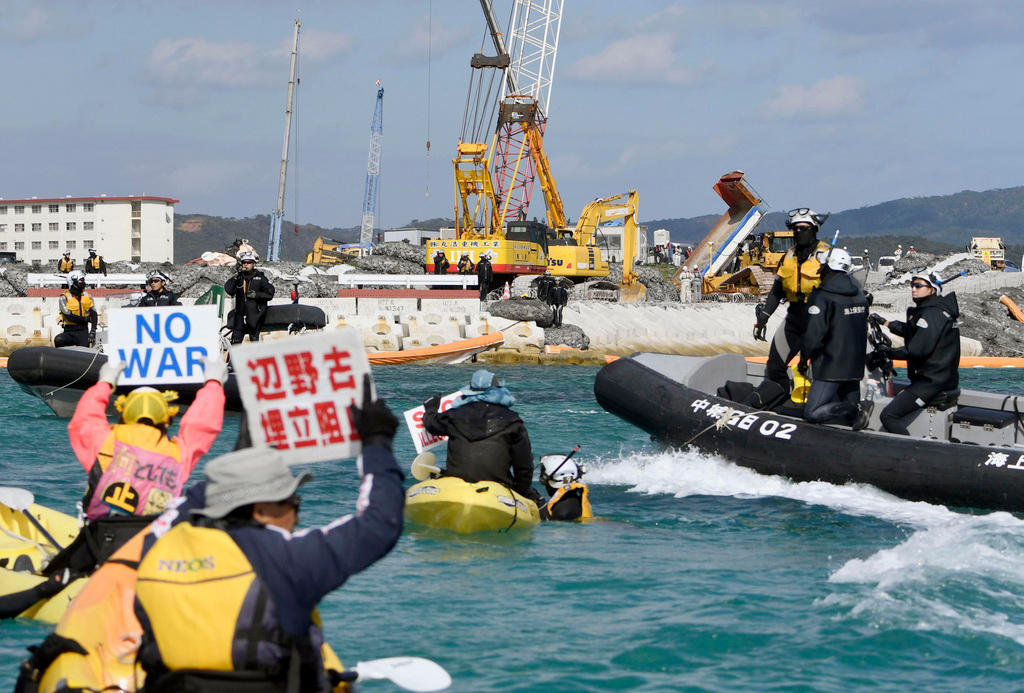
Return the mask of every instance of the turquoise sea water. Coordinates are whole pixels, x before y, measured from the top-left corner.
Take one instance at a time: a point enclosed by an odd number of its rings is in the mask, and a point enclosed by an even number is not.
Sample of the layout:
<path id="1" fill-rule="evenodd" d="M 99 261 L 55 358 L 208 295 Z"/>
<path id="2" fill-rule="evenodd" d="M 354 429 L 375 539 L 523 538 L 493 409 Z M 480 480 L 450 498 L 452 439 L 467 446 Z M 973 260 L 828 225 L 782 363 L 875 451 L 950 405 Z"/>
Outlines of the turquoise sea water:
<path id="1" fill-rule="evenodd" d="M 1024 689 L 1024 521 L 1007 513 L 971 515 L 928 504 L 903 501 L 870 487 L 801 483 L 757 475 L 718 458 L 659 448 L 647 435 L 601 410 L 591 392 L 596 368 L 520 366 L 496 368 L 520 400 L 516 407 L 527 423 L 536 453 L 566 451 L 579 442 L 598 521 L 587 524 L 546 524 L 526 534 L 460 537 L 407 529 L 393 553 L 325 599 L 321 607 L 327 636 L 346 663 L 401 654 L 426 656 L 442 664 L 454 677 L 453 691 L 710 691 L 987 690 L 1008 691 Z M 85 474 L 70 452 L 64 420 L 56 419 L 43 404 L 18 390 L 4 370 L 0 374 L 0 485 L 22 485 L 34 491 L 39 502 L 70 512 L 85 486 Z M 399 414 L 434 393 L 448 393 L 467 382 L 473 366 L 388 368 L 375 371 L 379 391 Z M 320 524 L 352 510 L 358 485 L 352 460 L 312 466 L 317 478 L 303 491 L 302 525 Z M 0 622 L 0 688 L 11 687 L 26 646 L 40 641 L 50 629 L 28 621 Z M 1017 370 L 963 370 L 965 386 L 1024 393 L 1024 376 Z M 412 442 L 402 427 L 395 450 L 406 469 L 413 454 Z M 229 419 L 213 453 L 232 448 L 238 419 Z M 361 690 L 391 690 L 387 682 L 367 682 Z"/>

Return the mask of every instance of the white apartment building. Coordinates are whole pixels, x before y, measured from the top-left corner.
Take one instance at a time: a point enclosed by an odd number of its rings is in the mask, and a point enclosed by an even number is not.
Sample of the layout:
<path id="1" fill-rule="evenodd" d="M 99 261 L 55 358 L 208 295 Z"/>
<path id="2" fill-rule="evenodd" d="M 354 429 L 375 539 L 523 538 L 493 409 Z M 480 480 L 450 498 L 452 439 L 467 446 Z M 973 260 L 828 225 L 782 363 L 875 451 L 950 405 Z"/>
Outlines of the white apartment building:
<path id="1" fill-rule="evenodd" d="M 179 200 L 164 197 L 144 196 L 113 197 L 102 195 L 97 197 L 36 198 L 17 200 L 0 199 L 0 252 L 15 252 L 18 261 L 40 266 L 53 265 L 68 250 L 80 269 L 92 246 L 107 262 L 120 261 L 172 262 L 174 254 L 174 206 Z"/>

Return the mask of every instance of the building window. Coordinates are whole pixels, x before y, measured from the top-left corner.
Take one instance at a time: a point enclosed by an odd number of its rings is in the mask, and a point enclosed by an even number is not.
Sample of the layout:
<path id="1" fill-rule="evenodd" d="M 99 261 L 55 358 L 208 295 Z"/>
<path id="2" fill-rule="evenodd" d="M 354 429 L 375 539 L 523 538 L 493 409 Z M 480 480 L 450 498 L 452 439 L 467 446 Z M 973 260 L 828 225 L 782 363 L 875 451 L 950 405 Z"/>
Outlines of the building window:
<path id="1" fill-rule="evenodd" d="M 49 241 L 48 244 L 48 249 L 54 250 L 59 249 L 59 241 Z"/>
<path id="2" fill-rule="evenodd" d="M 34 204 L 36 205 L 31 205 L 31 210 L 33 214 L 36 214 L 41 213 L 42 207 L 42 205 L 38 204 Z"/>
<path id="3" fill-rule="evenodd" d="M 59 222 L 50 222 L 48 225 L 48 230 L 51 231 L 59 231 Z"/>
<path id="4" fill-rule="evenodd" d="M 86 212 L 92 212 L 94 208 L 94 204 L 92 203 L 83 203 L 83 211 Z"/>
<path id="5" fill-rule="evenodd" d="M 0 215 L 5 215 L 9 212 L 7 206 L 0 206 Z"/>
<path id="6" fill-rule="evenodd" d="M 5 242 L 0 242 L 0 251 L 6 251 L 7 249 L 8 244 Z"/>
<path id="7" fill-rule="evenodd" d="M 76 205 L 73 203 L 69 203 L 65 205 L 65 211 L 68 212 L 75 212 L 76 210 Z"/>
<path id="8" fill-rule="evenodd" d="M 94 247 L 94 241 L 90 240 L 83 240 L 83 248 L 89 248 Z"/>
<path id="9" fill-rule="evenodd" d="M 6 232 L 7 230 L 7 224 L 0 224 L 0 232 Z"/>
<path id="10" fill-rule="evenodd" d="M 94 222 L 90 221 L 86 221 L 84 222 L 83 223 L 83 230 L 93 230 L 94 224 Z"/>
<path id="11" fill-rule="evenodd" d="M 48 207 L 50 213 L 58 213 L 59 211 L 59 204 L 49 204 Z"/>
<path id="12" fill-rule="evenodd" d="M 23 250 L 24 248 L 24 242 L 15 242 L 14 246 L 16 251 L 17 250 Z"/>
<path id="13" fill-rule="evenodd" d="M 33 241 L 32 243 L 31 241 L 32 249 L 35 250 L 41 250 L 41 241 Z"/>
<path id="14" fill-rule="evenodd" d="M 66 241 L 65 245 L 65 249 L 68 250 L 72 250 L 76 248 L 76 241 L 72 240 L 70 241 Z"/>
<path id="15" fill-rule="evenodd" d="M 33 232 L 39 232 L 42 230 L 41 227 L 41 223 L 32 223 L 31 228 Z"/>
<path id="16" fill-rule="evenodd" d="M 15 214 L 23 214 L 25 209 L 23 205 L 16 205 L 15 204 L 14 209 Z"/>
<path id="17" fill-rule="evenodd" d="M 75 231 L 76 229 L 76 222 L 66 222 L 66 230 L 69 231 Z"/>
<path id="18" fill-rule="evenodd" d="M 15 232 L 24 232 L 25 230 L 25 226 L 22 222 L 21 224 L 15 224 Z"/>

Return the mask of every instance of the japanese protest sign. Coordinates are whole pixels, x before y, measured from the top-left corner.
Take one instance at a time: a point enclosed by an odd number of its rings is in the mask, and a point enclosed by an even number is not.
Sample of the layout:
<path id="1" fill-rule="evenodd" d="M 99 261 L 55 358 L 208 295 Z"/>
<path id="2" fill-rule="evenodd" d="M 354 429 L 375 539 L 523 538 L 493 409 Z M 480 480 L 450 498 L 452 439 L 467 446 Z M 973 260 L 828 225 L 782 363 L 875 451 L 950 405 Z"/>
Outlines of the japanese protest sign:
<path id="1" fill-rule="evenodd" d="M 352 402 L 361 403 L 363 377 L 370 369 L 360 335 L 355 328 L 342 328 L 325 332 L 315 332 L 292 337 L 231 346 L 230 354 L 254 446 L 264 445 L 286 451 L 289 464 L 353 457 L 360 452 L 361 444 L 352 422 L 349 406 Z"/>
<path id="2" fill-rule="evenodd" d="M 425 407 L 421 405 L 404 412 L 404 416 L 415 446 L 417 454 L 421 453 L 439 446 L 447 441 L 447 436 L 437 436 L 425 430 L 423 422 Z M 464 393 L 460 390 L 442 397 L 437 411 L 442 412 L 450 408 L 453 402 Z"/>
<path id="3" fill-rule="evenodd" d="M 119 381 L 119 385 L 143 385 L 182 383 L 202 383 L 204 379 L 204 367 L 200 361 L 201 357 L 220 358 L 220 345 L 219 330 L 221 325 L 216 306 L 173 306 L 113 309 L 108 312 L 108 336 L 104 349 L 111 361 L 122 361 L 127 365 Z"/>

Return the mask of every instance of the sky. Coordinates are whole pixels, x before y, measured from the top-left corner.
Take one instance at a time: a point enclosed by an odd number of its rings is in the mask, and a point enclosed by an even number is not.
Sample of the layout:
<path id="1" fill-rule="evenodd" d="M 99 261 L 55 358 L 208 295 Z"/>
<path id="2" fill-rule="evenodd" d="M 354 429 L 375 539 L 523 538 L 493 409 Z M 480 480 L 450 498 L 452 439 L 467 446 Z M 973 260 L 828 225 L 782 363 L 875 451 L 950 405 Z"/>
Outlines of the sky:
<path id="1" fill-rule="evenodd" d="M 474 52 L 493 54 L 478 0 L 308 0 L 300 6 L 272 0 L 5 0 L 0 5 L 0 58 L 8 67 L 1 132 L 4 149 L 0 198 L 147 194 L 177 198 L 176 212 L 238 217 L 272 213 L 276 203 L 294 19 L 300 9 L 299 71 L 284 218 L 331 228 L 360 225 L 377 79 L 384 86 L 382 159 L 377 226 L 387 228 L 454 214 L 452 160 L 462 127 Z M 901 198 L 1024 185 L 1021 116 L 1024 111 L 1024 4 L 1016 0 L 750 0 L 669 1 L 565 0 L 544 142 L 569 218 L 591 200 L 637 188 L 641 221 L 722 213 L 724 205 L 711 188 L 720 175 L 739 168 L 773 211 L 802 206 L 835 212 Z M 505 27 L 513 0 L 492 0 L 498 23 Z M 543 202 L 537 189 L 530 215 L 543 218 Z"/>

